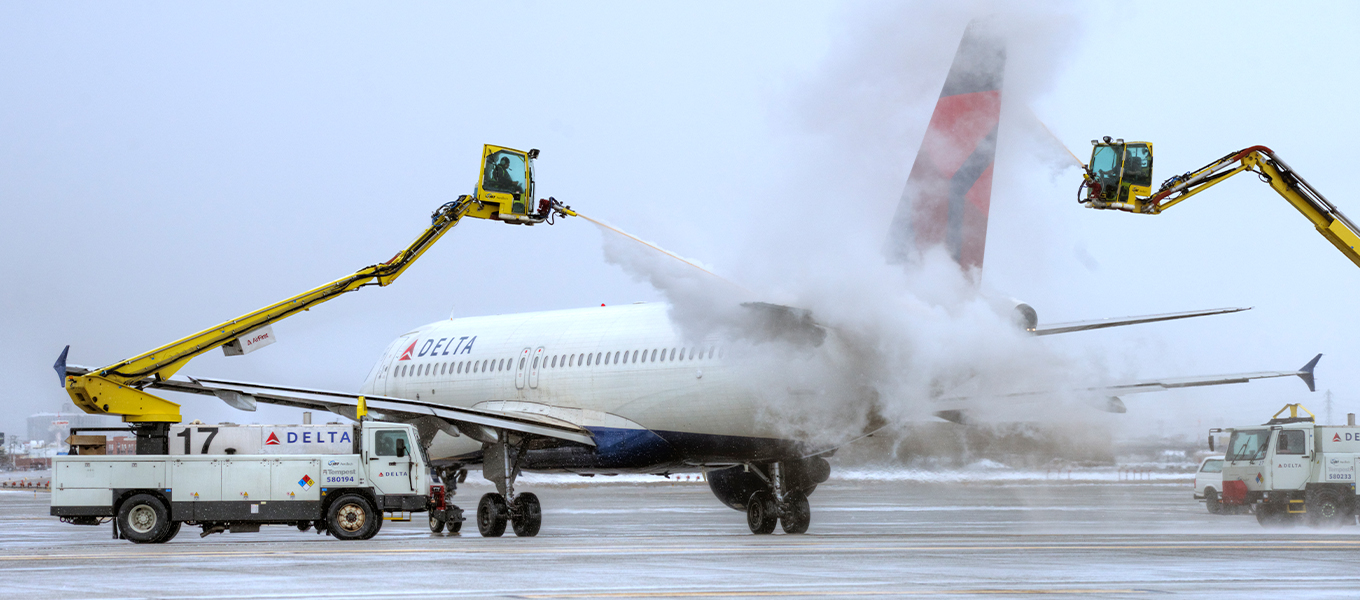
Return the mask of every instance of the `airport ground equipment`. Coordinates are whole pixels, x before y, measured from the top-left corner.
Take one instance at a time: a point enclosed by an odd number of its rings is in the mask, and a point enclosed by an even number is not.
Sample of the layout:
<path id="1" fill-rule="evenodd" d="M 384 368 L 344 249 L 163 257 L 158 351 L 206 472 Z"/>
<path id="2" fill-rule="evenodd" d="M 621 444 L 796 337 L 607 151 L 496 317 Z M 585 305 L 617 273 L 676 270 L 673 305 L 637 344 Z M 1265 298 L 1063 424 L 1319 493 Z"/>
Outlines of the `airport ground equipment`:
<path id="1" fill-rule="evenodd" d="M 574 211 L 551 198 L 534 203 L 533 161 L 538 155 L 537 149 L 526 152 L 486 144 L 483 151 L 481 172 L 473 195 L 464 195 L 439 207 L 431 216 L 431 223 L 412 243 L 386 262 L 366 267 L 352 274 L 117 363 L 92 370 L 67 366 L 67 346 L 54 366 L 74 403 L 87 413 L 117 415 L 135 427 L 138 454 L 166 454 L 170 440 L 167 434 L 169 424 L 181 422 L 179 405 L 144 391 L 149 384 L 165 381 L 195 357 L 220 346 L 228 356 L 248 353 L 273 341 L 272 324 L 342 295 L 368 286 L 389 286 L 442 236 L 467 217 L 527 225 L 553 221 L 555 215 L 576 216 Z"/>
<path id="2" fill-rule="evenodd" d="M 1080 202 L 1091 208 L 1146 214 L 1157 214 L 1239 173 L 1249 171 L 1256 174 L 1314 224 L 1318 232 L 1353 262 L 1360 267 L 1360 230 L 1339 210 L 1266 146 L 1254 146 L 1231 153 L 1199 169 L 1169 178 L 1161 184 L 1156 193 L 1152 192 L 1153 152 L 1152 143 L 1114 140 L 1107 136 L 1100 140 L 1093 140 L 1093 150 L 1090 163 L 1085 166 Z"/>
<path id="3" fill-rule="evenodd" d="M 1209 445 L 1213 448 L 1215 433 L 1229 433 L 1228 446 L 1225 450 L 1221 492 L 1217 500 L 1226 512 L 1245 513 L 1248 508 L 1263 526 L 1286 526 L 1302 523 L 1317 527 L 1335 527 L 1354 523 L 1359 505 L 1356 492 L 1356 472 L 1360 457 L 1360 426 L 1356 426 L 1353 414 L 1345 426 L 1318 425 L 1310 411 L 1298 404 L 1288 404 L 1264 424 L 1210 430 Z"/>
<path id="4" fill-rule="evenodd" d="M 199 526 L 203 536 L 220 532 L 258 532 L 261 525 L 289 525 L 304 531 L 313 528 L 342 540 L 369 539 L 379 532 L 386 513 L 429 513 L 432 531 L 436 522 L 456 533 L 463 520 L 461 509 L 447 503 L 446 486 L 431 477 L 428 459 L 419 445 L 417 431 L 413 425 L 364 419 L 358 424 L 252 426 L 191 424 L 171 426 L 170 455 L 74 455 L 57 457 L 53 460 L 51 514 L 70 524 L 95 525 L 113 520 L 115 537 L 138 543 L 163 543 L 176 536 L 182 525 Z"/>

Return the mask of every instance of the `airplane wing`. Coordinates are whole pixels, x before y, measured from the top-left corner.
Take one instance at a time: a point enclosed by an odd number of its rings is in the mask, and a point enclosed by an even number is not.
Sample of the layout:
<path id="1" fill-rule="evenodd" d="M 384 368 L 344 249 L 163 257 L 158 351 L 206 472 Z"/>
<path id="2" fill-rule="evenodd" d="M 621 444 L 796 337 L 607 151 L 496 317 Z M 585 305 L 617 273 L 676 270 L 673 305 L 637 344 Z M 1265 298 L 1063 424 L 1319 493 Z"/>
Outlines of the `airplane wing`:
<path id="1" fill-rule="evenodd" d="M 1250 307 L 1229 307 L 1223 308 L 1180 312 L 1130 317 L 1122 317 L 1041 325 L 1037 326 L 1032 332 L 1036 336 L 1057 334 L 1163 321 L 1231 313 L 1250 310 Z"/>
<path id="2" fill-rule="evenodd" d="M 489 430 L 503 429 L 524 434 L 591 446 L 595 445 L 592 434 L 579 425 L 544 415 L 447 406 L 429 402 L 374 395 L 364 395 L 366 407 L 376 417 L 407 421 L 430 416 L 448 423 L 473 439 L 495 438 Z M 188 377 L 184 379 L 174 378 L 151 383 L 149 387 L 186 393 L 215 396 L 235 408 L 254 412 L 257 402 L 328 411 L 355 419 L 359 395 L 353 393 L 214 379 Z"/>
<path id="3" fill-rule="evenodd" d="M 1119 395 L 1165 391 L 1172 389 L 1245 383 L 1253 380 L 1296 376 L 1303 380 L 1311 391 L 1316 391 L 1314 370 L 1323 354 L 1318 354 L 1300 369 L 1292 371 L 1263 371 L 1231 374 L 1151 379 L 1093 387 L 1062 390 L 1062 392 L 1088 394 L 1094 398 L 1104 398 L 1101 402 L 1095 404 L 1096 408 L 1107 412 L 1122 413 L 1127 411 Z M 936 417 L 958 423 L 965 423 L 972 398 L 965 396 L 949 396 L 936 401 L 942 409 L 933 413 Z M 1059 392 L 1054 390 L 1045 390 L 993 395 L 987 397 L 1019 397 L 1050 395 Z"/>

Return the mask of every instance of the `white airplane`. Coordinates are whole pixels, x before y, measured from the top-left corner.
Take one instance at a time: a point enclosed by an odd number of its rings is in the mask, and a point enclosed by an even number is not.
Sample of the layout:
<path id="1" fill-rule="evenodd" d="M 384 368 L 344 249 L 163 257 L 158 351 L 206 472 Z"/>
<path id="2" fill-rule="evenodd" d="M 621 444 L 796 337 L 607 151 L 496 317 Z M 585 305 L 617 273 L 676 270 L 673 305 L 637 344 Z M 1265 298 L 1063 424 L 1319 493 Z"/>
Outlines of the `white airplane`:
<path id="1" fill-rule="evenodd" d="M 246 411 L 263 402 L 330 411 L 355 419 L 361 401 L 372 417 L 416 423 L 424 447 L 451 488 L 466 475 L 465 467 L 477 465 L 498 490 L 481 498 L 476 518 L 482 535 L 499 536 L 510 521 L 518 535 L 534 535 L 541 521 L 541 510 L 533 494 L 515 494 L 514 483 L 521 470 L 590 474 L 704 472 L 717 499 L 745 513 L 754 533 L 771 533 L 778 522 L 787 533 L 804 533 L 812 520 L 807 496 L 831 473 L 826 457 L 841 445 L 884 425 L 875 413 L 875 393 L 851 377 L 828 377 L 819 397 L 841 399 L 818 417 L 842 419 L 853 427 L 830 427 L 841 439 L 826 440 L 812 427 L 792 430 L 768 411 L 790 404 L 769 404 L 766 386 L 760 354 L 776 351 L 785 369 L 831 373 L 843 370 L 854 349 L 833 329 L 818 324 L 807 310 L 750 302 L 737 311 L 736 325 L 696 340 L 685 337 L 663 304 L 641 304 L 454 319 L 428 324 L 400 335 L 383 353 L 358 392 L 350 393 L 201 378 L 173 378 L 151 384 L 155 388 L 214 395 Z M 982 267 L 1005 55 L 1000 43 L 971 24 L 963 37 L 895 217 L 887 253 L 892 262 L 910 261 L 931 246 L 943 246 L 964 269 Z M 1152 380 L 1087 389 L 1085 393 L 1108 401 L 1101 409 L 1124 412 L 1117 395 L 1182 387 L 1239 383 L 1259 378 L 1299 376 L 1312 388 L 1315 359 L 1300 370 Z M 1225 313 L 1244 309 L 1222 309 L 1040 326 L 1034 309 L 1020 302 L 1014 306 L 1023 328 L 1037 336 Z M 938 417 L 962 422 L 968 408 L 968 398 L 939 399 Z"/>

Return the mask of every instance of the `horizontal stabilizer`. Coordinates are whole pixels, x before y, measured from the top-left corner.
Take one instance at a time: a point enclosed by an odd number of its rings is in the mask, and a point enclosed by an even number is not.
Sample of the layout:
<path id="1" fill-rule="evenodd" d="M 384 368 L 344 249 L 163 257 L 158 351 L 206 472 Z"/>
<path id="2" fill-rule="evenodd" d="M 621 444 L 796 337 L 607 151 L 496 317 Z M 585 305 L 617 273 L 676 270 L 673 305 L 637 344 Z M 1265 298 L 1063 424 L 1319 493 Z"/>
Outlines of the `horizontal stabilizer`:
<path id="1" fill-rule="evenodd" d="M 974 396 L 966 395 L 946 396 L 934 400 L 935 407 L 941 410 L 934 415 L 948 420 L 942 413 L 961 411 L 976 407 L 974 403 L 981 397 L 994 398 L 1016 398 L 1079 394 L 1088 394 L 1100 399 L 1096 407 L 1104 411 L 1117 413 L 1124 412 L 1126 408 L 1120 396 L 1132 394 L 1164 391 L 1174 389 L 1246 383 L 1254 380 L 1297 376 L 1305 382 L 1311 391 L 1315 391 L 1314 370 L 1322 355 L 1320 353 L 1299 370 L 1283 371 L 1268 371 L 1215 375 L 1149 379 L 1095 387 L 1041 390 Z"/>
<path id="2" fill-rule="evenodd" d="M 1250 307 L 1230 307 L 1226 308 L 1211 309 L 1129 317 L 1121 317 L 1043 325 L 1037 326 L 1032 333 L 1036 335 L 1049 335 L 1106 328 L 1148 323 L 1214 315 L 1225 314 L 1250 310 Z"/>

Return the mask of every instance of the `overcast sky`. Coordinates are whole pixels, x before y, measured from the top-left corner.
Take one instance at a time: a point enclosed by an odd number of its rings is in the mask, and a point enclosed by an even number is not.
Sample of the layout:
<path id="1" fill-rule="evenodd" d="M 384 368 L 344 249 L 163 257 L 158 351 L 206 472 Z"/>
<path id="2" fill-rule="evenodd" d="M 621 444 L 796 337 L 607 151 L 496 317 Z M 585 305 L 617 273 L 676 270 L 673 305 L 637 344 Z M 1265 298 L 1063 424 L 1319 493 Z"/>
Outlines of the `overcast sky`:
<path id="1" fill-rule="evenodd" d="M 390 257 L 427 225 L 429 212 L 474 185 L 481 143 L 541 149 L 538 190 L 761 290 L 799 267 L 799 251 L 882 241 L 962 28 L 987 5 L 768 3 L 675 4 L 510 2 L 488 5 L 296 3 L 106 3 L 0 2 L 0 240 L 7 277 L 0 294 L 0 353 L 11 383 L 0 397 L 0 430 L 22 435 L 25 417 L 67 400 L 50 365 L 67 343 L 72 363 L 103 366 Z M 1360 11 L 1354 3 L 1120 3 L 1050 8 L 1032 16 L 1031 48 L 1015 48 L 994 188 L 984 277 L 987 285 L 1032 304 L 1047 322 L 1227 306 L 1254 306 L 1249 313 L 1045 339 L 1075 352 L 1106 354 L 1121 375 L 1150 377 L 1296 368 L 1320 351 L 1319 388 L 1334 391 L 1337 419 L 1360 408 L 1360 326 L 1355 317 L 1360 273 L 1270 188 L 1243 175 L 1159 217 L 1090 211 L 1075 203 L 1079 174 L 1031 124 L 1035 115 L 1085 161 L 1090 139 L 1104 135 L 1155 142 L 1157 181 L 1252 144 L 1269 145 L 1336 204 L 1360 218 L 1360 196 L 1352 193 Z M 202 356 L 182 373 L 345 390 L 355 390 L 390 340 L 419 325 L 443 318 L 662 300 L 661 294 L 603 259 L 600 230 L 578 219 L 529 229 L 476 221 L 461 224 L 390 288 L 364 290 L 274 326 L 281 342 L 247 357 Z M 1129 397 L 1129 428 L 1178 432 L 1260 421 L 1286 402 L 1325 403 L 1297 381 L 1280 381 Z M 250 416 L 205 397 L 176 397 L 187 420 L 295 421 L 297 411 L 266 408 Z"/>

